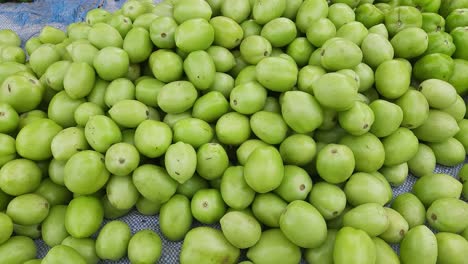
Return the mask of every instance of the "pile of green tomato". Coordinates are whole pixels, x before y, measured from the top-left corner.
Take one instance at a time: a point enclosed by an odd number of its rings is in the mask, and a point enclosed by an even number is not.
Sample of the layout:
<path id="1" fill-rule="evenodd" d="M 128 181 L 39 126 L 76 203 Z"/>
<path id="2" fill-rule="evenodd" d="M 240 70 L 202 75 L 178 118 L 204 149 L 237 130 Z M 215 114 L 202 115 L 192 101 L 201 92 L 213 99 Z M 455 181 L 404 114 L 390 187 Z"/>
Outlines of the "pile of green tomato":
<path id="1" fill-rule="evenodd" d="M 23 51 L 18 35 L 10 30 L 0 30 L 0 264 L 94 264 L 101 260 L 117 261 L 127 256 L 131 263 L 157 263 L 162 257 L 163 241 L 183 241 L 178 259 L 181 264 L 289 264 L 306 263 L 365 264 L 383 263 L 466 264 L 468 260 L 468 205 L 461 197 L 468 198 L 468 166 L 462 167 L 457 177 L 435 172 L 436 165 L 453 166 L 463 163 L 468 151 L 468 122 L 464 96 L 468 91 L 468 0 L 302 0 L 167 0 L 157 4 L 144 0 L 130 0 L 114 13 L 99 9 L 88 11 L 85 22 L 71 23 L 65 32 L 49 26 L 26 42 Z M 119 218 L 134 210 L 143 215 L 158 216 L 160 234 L 148 228 L 135 232 Z M 393 198 L 392 187 L 402 186 L 410 173 L 418 178 L 411 191 Z M 40 238 L 51 248 L 43 259 L 37 259 L 35 240 Z M 399 255 L 391 248 L 399 244 Z"/>

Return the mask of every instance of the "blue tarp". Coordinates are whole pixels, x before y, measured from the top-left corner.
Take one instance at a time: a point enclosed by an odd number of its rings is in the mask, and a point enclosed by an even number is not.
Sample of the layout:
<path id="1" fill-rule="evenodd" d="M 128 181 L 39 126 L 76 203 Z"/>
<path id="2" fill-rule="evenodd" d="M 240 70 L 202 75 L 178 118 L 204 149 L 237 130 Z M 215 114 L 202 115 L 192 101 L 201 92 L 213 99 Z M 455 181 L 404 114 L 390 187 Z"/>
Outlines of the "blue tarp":
<path id="1" fill-rule="evenodd" d="M 79 21 L 83 21 L 88 11 L 99 6 L 108 10 L 114 10 L 121 6 L 124 1 L 104 0 L 66 0 L 62 1 L 52 0 L 36 0 L 31 3 L 8 3 L 0 4 L 0 29 L 12 29 L 19 34 L 23 42 L 35 35 L 39 33 L 42 28 L 46 25 L 57 27 L 65 30 L 68 24 Z"/>

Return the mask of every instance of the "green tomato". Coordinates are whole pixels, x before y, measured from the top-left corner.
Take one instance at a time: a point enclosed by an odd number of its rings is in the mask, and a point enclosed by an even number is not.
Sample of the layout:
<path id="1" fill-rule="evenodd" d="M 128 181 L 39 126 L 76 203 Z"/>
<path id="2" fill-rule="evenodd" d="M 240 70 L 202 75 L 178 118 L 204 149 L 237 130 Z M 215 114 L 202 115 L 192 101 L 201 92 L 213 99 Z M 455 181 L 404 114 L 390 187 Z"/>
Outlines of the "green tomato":
<path id="1" fill-rule="evenodd" d="M 371 3 L 363 3 L 358 6 L 355 11 L 356 15 L 356 21 L 363 23 L 366 28 L 370 28 L 383 22 L 385 17 L 384 18 L 384 13 Z"/>
<path id="2" fill-rule="evenodd" d="M 79 264 L 83 264 L 87 263 L 85 259 L 74 249 L 68 246 L 62 245 L 56 245 L 48 251 L 47 255 L 44 257 L 41 263 L 47 264 L 51 264 L 58 263 L 66 259 L 71 262 Z"/>
<path id="3" fill-rule="evenodd" d="M 449 33 L 443 32 L 432 32 L 428 34 L 428 46 L 424 54 L 425 55 L 435 53 L 441 53 L 445 54 L 449 56 L 452 56 L 455 51 L 456 48 L 452 37 Z"/>
<path id="4" fill-rule="evenodd" d="M 353 106 L 349 109 L 338 114 L 338 120 L 341 127 L 347 132 L 352 135 L 361 135 L 367 133 L 370 129 L 374 122 L 375 117 L 374 113 L 370 107 L 366 104 L 358 101 L 356 101 Z"/>
<path id="5" fill-rule="evenodd" d="M 131 230 L 127 224 L 118 220 L 117 220 L 106 223 L 99 233 L 96 240 L 96 254 L 100 259 L 111 260 L 117 260 L 122 258 L 126 255 L 128 246 L 131 236 Z"/>
<path id="6" fill-rule="evenodd" d="M 30 55 L 29 62 L 32 70 L 36 73 L 38 77 L 42 76 L 50 65 L 60 60 L 60 55 L 56 48 L 53 44 L 44 44 L 39 47 Z"/>
<path id="7" fill-rule="evenodd" d="M 349 204 L 356 206 L 363 204 L 370 203 L 377 203 L 383 205 L 390 201 L 391 197 L 391 190 L 390 186 L 386 180 L 383 176 L 380 178 L 368 173 L 359 172 L 353 174 L 350 178 L 345 185 L 344 190 Z M 363 188 L 363 186 L 372 186 L 372 188 Z"/>
<path id="8" fill-rule="evenodd" d="M 21 225 L 33 225 L 41 223 L 45 219 L 49 213 L 49 204 L 47 200 L 43 197 L 39 195 L 30 193 L 17 196 L 10 201 L 6 210 L 6 214 L 11 218 L 14 223 Z"/>
<path id="9" fill-rule="evenodd" d="M 405 237 L 403 239 L 400 245 L 400 258 L 403 263 L 411 263 L 415 261 L 422 261 L 425 263 L 437 263 L 437 241 L 435 236 L 430 229 L 423 225 L 418 225 L 409 230 Z"/>
<path id="10" fill-rule="evenodd" d="M 454 70 L 454 61 L 449 55 L 441 53 L 433 53 L 424 56 L 417 61 L 414 65 L 413 70 L 413 75 L 417 80 L 422 81 L 429 79 L 438 79 L 448 81 L 452 75 Z"/>
<path id="11" fill-rule="evenodd" d="M 354 104 L 354 98 L 356 98 L 358 88 L 357 84 L 353 79 L 348 76 L 342 74 L 336 73 L 326 73 L 319 78 L 313 87 L 314 95 L 318 102 L 322 105 L 328 108 L 339 111 L 343 111 L 351 108 Z"/>
<path id="12" fill-rule="evenodd" d="M 100 115 L 104 115 L 104 112 L 102 108 L 98 105 L 94 103 L 90 102 L 84 102 L 77 107 L 74 114 L 74 119 L 78 126 L 84 127 L 88 121 L 91 116 Z"/>
<path id="13" fill-rule="evenodd" d="M 15 110 L 10 104 L 6 103 L 0 102 L 0 123 L 1 127 L 0 129 L 0 133 L 6 133 L 4 134 L 10 133 L 16 130 L 19 124 L 20 118 L 18 114 Z"/>
<path id="14" fill-rule="evenodd" d="M 389 99 L 395 99 L 401 97 L 409 89 L 411 78 L 411 64 L 407 61 L 403 59 L 395 59 L 391 60 L 387 60 L 381 63 L 377 68 L 375 72 L 375 84 L 376 88 L 380 95 Z M 390 75 L 397 75 L 399 76 L 398 80 L 389 81 L 388 78 L 384 77 Z"/>
<path id="15" fill-rule="evenodd" d="M 325 182 L 319 182 L 314 185 L 310 193 L 308 200 L 320 213 L 324 219 L 328 220 L 335 219 L 343 213 L 345 209 L 346 205 L 346 196 L 343 190 L 336 185 Z"/>
<path id="16" fill-rule="evenodd" d="M 357 171 L 368 172 L 368 173 L 373 172 L 379 169 L 383 165 L 385 157 L 385 151 L 383 145 L 379 139 L 374 135 L 370 133 L 367 133 L 360 136 L 356 136 L 346 135 L 340 140 L 340 144 L 348 146 L 352 151 L 356 162 L 355 166 Z"/>
<path id="17" fill-rule="evenodd" d="M 123 39 L 119 32 L 112 26 L 108 24 L 100 22 L 93 25 L 88 34 L 88 38 L 89 42 L 99 49 L 102 49 L 106 47 L 111 47 L 122 48 L 123 43 Z"/>
<path id="18" fill-rule="evenodd" d="M 232 211 L 224 215 L 220 220 L 221 229 L 223 233 L 226 238 L 230 243 L 238 248 L 249 248 L 255 245 L 259 240 L 261 236 L 261 227 L 257 220 L 254 217 L 240 211 Z"/>
<path id="19" fill-rule="evenodd" d="M 196 100 L 194 104 L 192 109 L 192 113 L 193 117 L 203 120 L 207 122 L 211 122 L 215 121 L 228 111 L 229 107 L 229 103 L 228 102 L 221 92 L 215 91 L 211 91 L 200 97 Z"/>
<path id="20" fill-rule="evenodd" d="M 426 98 L 431 108 L 442 109 L 446 108 L 452 105 L 456 102 L 457 98 L 457 92 L 455 88 L 449 83 L 441 80 L 435 79 L 429 79 L 422 82 L 419 86 L 419 90 Z"/>
<path id="21" fill-rule="evenodd" d="M 176 194 L 164 204 L 162 205 L 159 216 L 160 226 L 162 234 L 167 238 L 172 241 L 178 241 L 183 239 L 188 231 L 190 230 L 193 218 L 190 207 L 190 202 L 187 197 L 179 194 Z"/>
<path id="22" fill-rule="evenodd" d="M 333 249 L 337 232 L 337 230 L 332 229 L 328 229 L 327 233 L 327 237 L 325 241 L 321 246 L 314 248 L 305 250 L 304 257 L 308 263 L 324 263 L 328 264 L 333 263 Z"/>
<path id="23" fill-rule="evenodd" d="M 389 166 L 400 164 L 409 160 L 417 154 L 418 148 L 418 139 L 412 131 L 406 128 L 400 127 L 393 133 L 387 137 L 382 140 L 385 152 L 385 158 L 384 165 Z"/>
<path id="24" fill-rule="evenodd" d="M 261 147 L 254 150 L 247 160 L 244 170 L 244 176 L 248 185 L 257 192 L 264 193 L 274 190 L 281 184 L 284 174 L 284 166 L 279 151 L 272 147 Z"/>
<path id="25" fill-rule="evenodd" d="M 166 83 L 180 80 L 182 76 L 183 72 L 183 62 L 180 56 L 169 50 L 161 49 L 154 52 L 150 57 L 149 62 L 152 72 L 157 79 L 158 80 Z"/>
<path id="26" fill-rule="evenodd" d="M 12 160 L 16 158 L 16 143 L 14 138 L 8 135 L 2 133 L 1 135 L 0 133 L 0 167 L 2 167 L 7 163 Z"/>
<path id="27" fill-rule="evenodd" d="M 202 145 L 211 141 L 214 135 L 213 130 L 210 125 L 206 122 L 200 119 L 194 118 L 186 118 L 179 121 L 173 126 L 174 134 L 174 142 L 178 142 L 181 141 L 189 144 L 196 148 L 200 147 Z"/>
<path id="28" fill-rule="evenodd" d="M 86 123 L 85 130 L 85 136 L 90 146 L 95 150 L 102 153 L 106 152 L 109 147 L 113 144 L 120 142 L 122 138 L 121 132 L 119 128 L 115 122 L 111 118 L 101 115 L 97 115 L 89 118 L 88 122 Z"/>
<path id="29" fill-rule="evenodd" d="M 54 183 L 50 178 L 45 178 L 40 184 L 39 186 L 34 192 L 46 198 L 51 206 L 67 204 L 72 198 L 72 193 L 65 186 Z"/>
<path id="30" fill-rule="evenodd" d="M 407 28 L 400 31 L 391 39 L 391 43 L 393 47 L 395 52 L 395 56 L 401 58 L 409 59 L 417 57 L 423 54 L 427 50 L 428 46 L 428 35 L 423 29 L 415 27 Z"/>
<path id="31" fill-rule="evenodd" d="M 161 206 L 162 206 L 160 202 L 154 202 L 149 200 L 142 196 L 140 196 L 137 201 L 135 205 L 136 210 L 140 213 L 147 216 L 155 215 L 158 213 L 159 213 Z"/>
<path id="32" fill-rule="evenodd" d="M 318 246 L 325 242 L 327 231 L 325 220 L 316 208 L 312 205 L 304 201 L 297 200 L 288 204 L 285 210 L 280 217 L 280 229 L 288 239 L 292 241 L 295 244 L 304 248 L 313 248 Z M 313 229 L 307 228 L 314 225 Z M 305 230 L 312 230 L 309 232 L 305 232 Z"/>
<path id="33" fill-rule="evenodd" d="M 252 17 L 258 24 L 263 25 L 267 24 L 270 21 L 281 16 L 284 12 L 286 8 L 286 0 L 276 0 L 272 1 L 255 1 L 252 10 Z"/>
<path id="34" fill-rule="evenodd" d="M 76 238 L 85 238 L 90 236 L 96 232 L 99 228 L 103 220 L 104 214 L 103 206 L 102 205 L 98 198 L 91 196 L 80 196 L 73 199 L 69 204 L 66 211 L 65 218 L 65 225 L 67 232 L 71 235 Z"/>
<path id="35" fill-rule="evenodd" d="M 132 176 L 133 182 L 139 193 L 147 199 L 154 202 L 158 202 L 163 203 L 170 199 L 171 196 L 175 194 L 177 187 L 177 182 L 173 179 L 172 179 L 164 168 L 154 165 L 147 164 L 139 167 L 134 171 Z"/>
<path id="36" fill-rule="evenodd" d="M 430 147 L 424 144 L 420 143 L 418 149 L 418 151 L 413 158 L 408 161 L 408 166 L 409 170 L 414 176 L 418 177 L 422 177 L 433 172 L 436 166 L 436 158 L 434 153 Z"/>
<path id="37" fill-rule="evenodd" d="M 0 243 L 2 244 L 10 239 L 10 238 L 13 233 L 13 224 L 12 220 L 8 215 L 4 213 L 0 213 L 0 225 L 2 228 L 2 230 L 0 234 Z"/>
<path id="38" fill-rule="evenodd" d="M 45 90 L 41 83 L 37 79 L 32 76 L 28 77 L 25 73 L 25 75 L 16 74 L 12 75 L 5 79 L 0 87 L 0 103 L 7 103 L 18 113 L 28 112 L 37 108 L 41 101 Z"/>
<path id="39" fill-rule="evenodd" d="M 399 6 L 392 9 L 387 13 L 385 15 L 385 25 L 387 28 L 390 35 L 393 36 L 404 29 L 413 27 L 420 28 L 422 27 L 423 21 L 422 15 L 420 11 L 416 7 L 408 6 Z"/>
<path id="40" fill-rule="evenodd" d="M 468 38 L 468 26 L 464 26 L 466 27 L 459 27 L 454 29 L 451 33 L 452 37 L 453 37 L 453 41 L 456 47 L 456 49 L 453 55 L 454 58 L 467 60 L 468 58 L 468 51 L 464 45 L 463 47 L 463 43 L 465 43 Z"/>
<path id="41" fill-rule="evenodd" d="M 273 47 L 283 47 L 291 43 L 296 38 L 297 32 L 296 26 L 293 21 L 287 18 L 282 17 L 276 18 L 265 24 L 261 31 L 261 35 L 269 41 Z"/>
<path id="42" fill-rule="evenodd" d="M 36 258 L 37 250 L 36 246 L 34 242 L 31 238 L 24 236 L 13 236 L 5 242 L 0 245 L 0 255 L 5 263 L 22 263 L 32 259 Z"/>
<path id="43" fill-rule="evenodd" d="M 402 185 L 406 180 L 408 176 L 409 169 L 407 161 L 403 163 L 391 166 L 385 166 L 381 168 L 379 172 L 384 176 L 391 185 L 391 186 L 396 187 Z M 418 149 L 419 151 L 419 146 Z"/>
<path id="44" fill-rule="evenodd" d="M 113 176 L 109 180 L 106 186 L 107 199 L 112 206 L 119 210 L 130 210 L 136 203 L 140 194 L 135 186 L 132 181 L 132 177 L 128 177 Z"/>
<path id="45" fill-rule="evenodd" d="M 175 32 L 175 43 L 178 48 L 185 52 L 190 52 L 200 50 L 204 50 L 208 48 L 213 43 L 214 39 L 215 32 L 213 26 L 211 25 L 205 20 L 201 18 L 196 18 L 192 19 L 188 19 L 178 26 Z"/>
<path id="46" fill-rule="evenodd" d="M 199 175 L 200 176 L 208 180 L 211 180 L 219 178 L 223 175 L 224 171 L 228 168 L 229 164 L 229 159 L 227 154 L 224 148 L 220 144 L 216 143 L 205 143 L 198 148 L 197 153 L 197 168 L 196 170 Z"/>
<path id="47" fill-rule="evenodd" d="M 287 51 L 286 49 L 287 54 L 293 58 L 298 66 L 301 67 L 305 66 L 308 62 L 308 60 L 315 49 L 312 45 L 307 38 L 301 37 L 299 37 L 292 40 L 287 47 Z"/>
<path id="48" fill-rule="evenodd" d="M 336 32 L 337 32 L 336 28 L 332 21 L 326 18 L 320 18 L 320 19 L 313 21 L 306 31 L 307 40 L 311 43 L 316 47 L 321 47 L 328 40 L 336 36 Z"/>
<path id="49" fill-rule="evenodd" d="M 435 143 L 428 143 L 428 146 L 433 150 L 437 163 L 446 166 L 454 166 L 463 162 L 466 156 L 466 152 L 464 146 L 461 142 L 454 138 L 450 138 L 444 141 Z"/>
<path id="50" fill-rule="evenodd" d="M 170 127 L 166 124 L 162 122 L 153 120 L 144 120 L 136 129 L 134 138 L 136 147 L 140 153 L 148 157 L 153 158 L 161 156 L 165 153 L 172 141 L 172 132 Z M 157 137 L 150 136 L 156 134 L 160 135 Z"/>
<path id="51" fill-rule="evenodd" d="M 468 243 L 466 239 L 460 235 L 446 232 L 441 232 L 436 234 L 438 254 L 437 257 L 437 263 L 449 263 L 453 261 L 458 261 L 462 262 L 467 257 Z"/>
<path id="52" fill-rule="evenodd" d="M 429 115 L 429 105 L 425 96 L 419 91 L 410 89 L 394 102 L 403 110 L 403 119 L 401 123 L 401 126 L 413 129 L 418 127 L 425 123 Z"/>
<path id="53" fill-rule="evenodd" d="M 20 47 L 12 46 L 4 46 L 0 48 L 0 61 L 7 62 L 12 62 L 25 63 L 26 58 L 26 54 L 25 53 Z"/>
<path id="54" fill-rule="evenodd" d="M 107 107 L 111 107 L 115 104 L 121 101 L 126 100 L 130 100 L 134 99 L 135 95 L 135 86 L 132 81 L 126 78 L 121 78 L 114 80 L 108 85 L 104 95 L 104 101 Z"/>
<path id="55" fill-rule="evenodd" d="M 299 263 L 301 258 L 301 252 L 299 247 L 288 239 L 283 233 L 280 229 L 268 229 L 270 230 L 263 231 L 258 242 L 252 247 L 248 249 L 247 254 L 248 259 L 252 260 L 252 262 L 259 264 L 275 263 L 279 263 L 290 264 Z"/>
<path id="56" fill-rule="evenodd" d="M 223 200 L 220 193 L 218 189 L 203 189 L 196 192 L 192 198 L 191 203 L 191 211 L 194 218 L 200 222 L 206 224 L 212 224 L 219 221 L 225 213 L 226 208 Z"/>
<path id="57" fill-rule="evenodd" d="M 65 217 L 67 206 L 63 205 L 57 205 L 51 207 L 49 214 L 45 219 L 41 226 L 41 232 L 42 238 L 47 245 L 53 247 L 57 245 L 61 244 L 64 239 L 69 236 L 69 235 L 65 227 Z"/>
<path id="58" fill-rule="evenodd" d="M 129 59 L 131 63 L 139 63 L 145 61 L 150 55 L 152 51 L 153 46 L 152 42 L 150 38 L 150 33 L 146 29 L 139 27 L 135 27 L 129 31 L 126 35 L 123 41 L 123 50 L 127 52 Z"/>
<path id="59" fill-rule="evenodd" d="M 238 46 L 241 42 L 244 37 L 244 33 L 241 26 L 233 19 L 228 17 L 222 16 L 218 16 L 211 19 L 210 23 L 214 30 L 214 44 L 228 49 L 232 49 Z M 233 6 L 230 6 L 231 9 Z"/>
<path id="60" fill-rule="evenodd" d="M 222 232 L 216 229 L 208 227 L 197 227 L 190 230 L 187 234 L 182 245 L 180 256 L 180 264 L 193 264 L 198 263 L 215 264 L 223 261 L 227 264 L 232 264 L 236 263 L 240 255 L 240 250 L 229 243 L 227 239 L 223 236 Z M 205 241 L 202 243 L 199 241 Z"/>
<path id="61" fill-rule="evenodd" d="M 251 134 L 251 130 L 249 120 L 247 116 L 240 114 L 236 112 L 230 112 L 221 116 L 216 123 L 215 132 L 219 141 L 224 144 L 235 145 L 240 145 L 249 138 Z"/>
<path id="62" fill-rule="evenodd" d="M 192 145 L 182 142 L 178 142 L 173 144 L 168 147 L 164 159 L 165 165 L 168 173 L 173 179 L 182 184 L 183 183 L 193 176 L 196 169 L 197 159 L 195 150 Z"/>
<path id="63" fill-rule="evenodd" d="M 51 145 L 53 138 L 63 129 L 53 121 L 49 119 L 39 119 L 32 122 L 21 129 L 16 138 L 16 149 L 19 155 L 25 158 L 33 160 L 45 160 L 52 157 Z"/>
<path id="64" fill-rule="evenodd" d="M 241 42 L 240 47 L 240 52 L 243 60 L 251 64 L 256 64 L 260 62 L 264 58 L 270 56 L 272 49 L 271 43 L 265 38 L 261 36 L 257 35 L 254 35 L 247 37 Z"/>
<path id="65" fill-rule="evenodd" d="M 379 99 L 372 102 L 369 106 L 373 113 L 375 117 L 374 122 L 371 126 L 370 131 L 373 134 L 378 137 L 385 137 L 391 134 L 399 128 L 403 120 L 403 112 L 401 108 L 397 105 L 388 101 Z"/>
<path id="66" fill-rule="evenodd" d="M 335 3 L 331 5 L 330 5 L 327 16 L 326 17 L 331 20 L 337 29 L 338 29 L 342 26 L 348 23 L 355 21 L 356 17 L 356 15 L 353 9 L 348 5 L 344 3 Z"/>
<path id="67" fill-rule="evenodd" d="M 286 137 L 288 130 L 287 124 L 279 113 L 270 112 L 266 111 L 259 111 L 252 115 L 250 121 L 250 126 L 254 134 L 260 139 L 266 143 L 271 144 L 278 144 L 282 142 Z"/>
<path id="68" fill-rule="evenodd" d="M 75 154 L 66 162 L 63 173 L 64 177 L 64 183 L 67 188 L 73 192 L 79 194 L 86 195 L 94 193 L 103 187 L 109 179 L 109 171 L 106 169 L 103 155 L 97 152 L 90 150 L 84 150 L 86 151 L 81 151 Z"/>
<path id="69" fill-rule="evenodd" d="M 226 48 L 219 46 L 211 46 L 211 47 L 207 49 L 208 54 L 210 55 L 213 60 L 217 72 L 227 72 L 231 70 L 235 65 L 235 59 L 233 54 Z"/>
<path id="70" fill-rule="evenodd" d="M 355 158 L 351 149 L 345 145 L 329 144 L 319 151 L 317 157 L 316 161 L 317 171 L 319 173 L 320 177 L 330 183 L 340 183 L 346 181 L 351 175 L 354 170 L 355 166 Z"/>
<path id="71" fill-rule="evenodd" d="M 59 160 L 68 160 L 72 156 L 82 150 L 85 150 L 89 148 L 89 146 L 87 142 L 84 133 L 84 129 L 75 127 L 71 127 L 63 130 L 58 133 L 53 139 L 51 143 L 51 149 L 54 159 Z"/>
<path id="72" fill-rule="evenodd" d="M 365 203 L 353 208 L 344 214 L 343 219 L 343 225 L 347 226 L 364 231 L 371 237 L 374 237 L 380 235 L 385 232 L 389 228 L 390 222 L 387 217 L 387 213 L 382 205 L 375 203 Z"/>
<path id="73" fill-rule="evenodd" d="M 177 22 L 171 17 L 166 17 L 162 16 L 154 19 L 149 29 L 150 35 L 151 40 L 156 47 L 164 49 L 175 48 L 175 33 L 177 26 Z"/>
<path id="74" fill-rule="evenodd" d="M 187 76 L 189 81 L 199 90 L 205 90 L 211 87 L 214 81 L 216 70 L 215 64 L 213 60 L 209 54 L 205 51 L 198 50 L 200 51 L 194 51 L 189 54 L 184 61 L 183 66 L 184 71 Z"/>
<path id="75" fill-rule="evenodd" d="M 417 180 L 413 187 L 412 192 L 424 205 L 424 206 L 428 207 L 435 201 L 444 198 L 459 198 L 461 194 L 462 188 L 462 183 L 456 179 L 449 175 L 440 173 L 432 173 L 424 176 Z"/>
<path id="76" fill-rule="evenodd" d="M 244 178 L 243 167 L 239 166 L 229 167 L 225 170 L 223 175 L 221 179 L 220 191 L 222 198 L 229 207 L 240 210 L 247 208 L 253 201 L 255 196 L 255 191 L 251 188 L 248 185 Z"/>
<path id="77" fill-rule="evenodd" d="M 179 25 L 180 24 L 189 19 L 200 18 L 207 20 L 211 19 L 212 12 L 211 7 L 206 1 L 198 0 L 194 1 L 184 0 L 180 0 L 174 5 L 173 12 L 173 16 Z"/>
<path id="78" fill-rule="evenodd" d="M 78 99 L 74 99 L 69 96 L 65 91 L 61 91 L 54 95 L 49 103 L 48 112 L 48 117 L 59 125 L 63 127 L 71 127 L 77 124 L 76 123 L 74 118 L 74 114 L 76 110 L 81 104 L 86 101 L 82 98 Z"/>
<path id="79" fill-rule="evenodd" d="M 90 26 L 97 23 L 106 21 L 111 15 L 111 13 L 106 10 L 98 8 L 90 10 L 86 15 L 85 20 Z"/>
<path id="80" fill-rule="evenodd" d="M 138 167 L 140 159 L 140 155 L 136 147 L 130 144 L 121 142 L 113 145 L 106 151 L 105 158 L 105 165 L 109 172 L 115 175 L 120 176 L 124 176 L 128 175 Z"/>
<path id="81" fill-rule="evenodd" d="M 283 92 L 291 90 L 295 86 L 297 82 L 298 68 L 294 61 L 295 60 L 290 60 L 279 57 L 269 57 L 263 59 L 259 61 L 256 67 L 256 75 L 259 82 L 261 84 L 271 91 L 279 92 Z"/>
<path id="82" fill-rule="evenodd" d="M 111 118 L 119 125 L 124 127 L 135 128 L 145 120 L 149 119 L 149 111 L 148 107 L 144 104 L 136 100 L 123 100 L 114 104 L 108 112 Z"/>
<path id="83" fill-rule="evenodd" d="M 154 263 L 158 261 L 161 255 L 162 247 L 162 243 L 161 239 L 158 234 L 153 231 L 148 229 L 144 229 L 139 231 L 133 235 L 128 244 L 128 256 L 129 260 L 133 263 Z"/>
<path id="84" fill-rule="evenodd" d="M 343 69 L 352 68 L 356 66 L 361 62 L 363 58 L 363 54 L 357 45 L 349 40 L 339 37 L 328 39 L 322 46 L 321 59 L 321 63 L 324 68 L 328 70 L 339 70 Z"/>
<path id="85" fill-rule="evenodd" d="M 301 5 L 297 11 L 296 20 L 296 24 L 298 28 L 301 32 L 305 33 L 312 22 L 321 18 L 325 18 L 329 10 L 327 1 L 323 0 L 305 0 Z"/>
<path id="86" fill-rule="evenodd" d="M 366 27 L 360 22 L 356 21 L 352 21 L 340 27 L 336 32 L 336 37 L 340 37 L 351 41 L 357 45 L 360 46 L 363 40 L 368 35 L 368 31 Z"/>
<path id="87" fill-rule="evenodd" d="M 262 27 L 258 24 L 252 19 L 248 19 L 250 20 L 245 20 L 245 21 L 241 23 L 242 31 L 243 29 L 244 34 L 243 38 L 245 39 L 246 38 L 253 35 L 260 35 Z"/>
<path id="88" fill-rule="evenodd" d="M 333 259 L 335 264 L 350 263 L 374 263 L 376 259 L 376 249 L 374 244 L 371 238 L 368 234 L 361 230 L 350 227 L 344 227 L 339 230 L 336 236 L 333 254 Z"/>
<path id="89" fill-rule="evenodd" d="M 21 40 L 17 33 L 10 29 L 2 29 L 1 31 L 0 29 L 0 34 L 1 38 L 0 45 L 4 45 L 19 46 L 21 45 Z"/>
<path id="90" fill-rule="evenodd" d="M 287 164 L 297 165 L 300 166 L 305 165 L 312 161 L 315 156 L 316 152 L 316 145 L 315 140 L 311 137 L 307 135 L 299 134 L 295 134 L 286 138 L 280 145 L 279 150 L 282 157 L 284 163 Z"/>
<path id="91" fill-rule="evenodd" d="M 460 129 L 458 125 L 456 120 L 449 114 L 439 110 L 429 110 L 428 116 L 422 125 L 412 130 L 418 139 L 423 141 L 430 142 L 435 142 L 435 143 L 444 141 L 454 136 L 458 133 Z M 442 125 L 445 129 L 443 131 L 439 131 L 435 128 Z"/>
<path id="92" fill-rule="evenodd" d="M 241 23 L 245 21 L 249 16 L 251 14 L 251 10 L 252 8 L 249 0 L 225 0 L 221 5 L 221 15 L 230 18 L 240 24 Z"/>
<path id="93" fill-rule="evenodd" d="M 116 29 L 118 31 L 122 38 L 125 38 L 126 34 L 129 32 L 133 25 L 132 20 L 128 17 L 121 14 L 112 14 L 105 22 Z"/>
<path id="94" fill-rule="evenodd" d="M 128 54 L 123 50 L 119 48 L 115 47 L 105 47 L 98 52 L 93 61 L 93 65 L 96 72 L 100 78 L 107 81 L 111 81 L 117 79 L 126 75 L 129 67 L 130 62 Z"/>
<path id="95" fill-rule="evenodd" d="M 190 82 L 186 81 L 176 81 L 167 84 L 162 88 L 158 95 L 158 104 L 161 109 L 165 112 L 174 114 L 183 112 L 191 108 L 195 102 L 197 98 L 198 94 L 196 89 L 194 85 Z"/>

